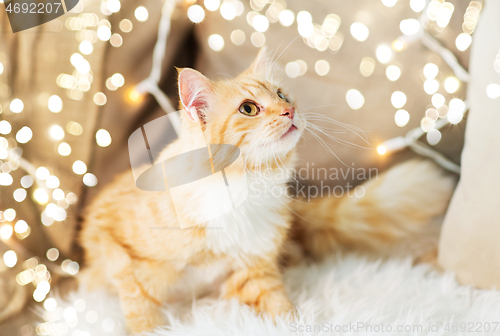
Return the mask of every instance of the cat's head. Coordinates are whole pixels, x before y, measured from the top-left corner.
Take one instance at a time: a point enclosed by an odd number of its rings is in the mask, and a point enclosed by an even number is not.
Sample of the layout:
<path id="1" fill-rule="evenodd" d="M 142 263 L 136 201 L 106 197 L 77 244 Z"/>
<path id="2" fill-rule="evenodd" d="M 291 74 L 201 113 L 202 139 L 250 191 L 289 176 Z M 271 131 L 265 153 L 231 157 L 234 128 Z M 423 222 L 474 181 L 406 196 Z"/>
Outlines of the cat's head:
<path id="1" fill-rule="evenodd" d="M 287 158 L 295 147 L 305 129 L 305 120 L 299 113 L 293 100 L 279 82 L 272 79 L 274 70 L 263 48 L 249 68 L 235 78 L 213 81 L 207 78 L 197 71 L 192 69 L 186 68 L 179 70 L 179 87 L 180 105 L 184 112 L 182 117 L 183 127 L 183 132 L 190 132 L 201 125 L 207 142 L 214 144 L 230 144 L 239 147 L 247 162 L 258 165 L 266 164 Z"/>

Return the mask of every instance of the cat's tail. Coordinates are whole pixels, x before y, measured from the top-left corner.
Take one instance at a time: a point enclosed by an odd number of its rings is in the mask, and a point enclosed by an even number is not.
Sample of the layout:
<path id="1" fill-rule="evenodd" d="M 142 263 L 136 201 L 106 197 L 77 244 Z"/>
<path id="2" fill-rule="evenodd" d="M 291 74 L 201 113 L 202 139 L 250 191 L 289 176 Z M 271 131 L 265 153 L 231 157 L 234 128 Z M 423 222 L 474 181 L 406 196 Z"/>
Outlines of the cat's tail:
<path id="1" fill-rule="evenodd" d="M 314 199 L 309 202 L 302 200 L 293 201 L 294 221 L 292 234 L 307 254 L 316 259 L 320 258 L 342 246 L 359 246 L 378 249 L 394 242 L 413 232 L 417 231 L 430 222 L 433 217 L 444 214 L 453 191 L 456 179 L 445 174 L 443 170 L 430 161 L 411 160 L 390 169 L 376 178 L 368 181 L 359 187 L 354 194 L 353 188 L 349 193 L 345 192 L 342 197 L 326 197 Z"/>

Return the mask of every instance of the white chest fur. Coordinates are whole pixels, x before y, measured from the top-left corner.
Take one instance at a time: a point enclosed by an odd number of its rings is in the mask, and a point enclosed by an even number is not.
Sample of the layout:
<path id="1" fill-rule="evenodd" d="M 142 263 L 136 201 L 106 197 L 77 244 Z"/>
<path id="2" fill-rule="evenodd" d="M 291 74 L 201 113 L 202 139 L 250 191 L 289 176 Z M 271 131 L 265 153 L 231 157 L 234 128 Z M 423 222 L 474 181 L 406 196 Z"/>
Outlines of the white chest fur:
<path id="1" fill-rule="evenodd" d="M 248 195 L 244 202 L 230 212 L 209 222 L 206 227 L 207 247 L 216 254 L 226 254 L 235 258 L 240 258 L 246 255 L 258 255 L 274 250 L 280 227 L 289 225 L 280 215 L 278 210 L 288 206 L 286 191 L 286 179 L 265 178 L 247 173 L 247 183 Z M 245 188 L 244 181 L 236 188 Z"/>

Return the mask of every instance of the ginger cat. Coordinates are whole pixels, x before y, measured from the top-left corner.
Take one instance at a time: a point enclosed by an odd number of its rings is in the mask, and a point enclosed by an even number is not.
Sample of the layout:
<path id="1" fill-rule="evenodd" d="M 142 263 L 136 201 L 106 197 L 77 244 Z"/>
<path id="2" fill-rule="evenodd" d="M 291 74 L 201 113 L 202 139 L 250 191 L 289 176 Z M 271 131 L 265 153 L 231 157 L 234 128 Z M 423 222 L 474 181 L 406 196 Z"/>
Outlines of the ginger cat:
<path id="1" fill-rule="evenodd" d="M 142 191 L 134 185 L 130 171 L 124 173 L 102 190 L 87 209 L 79 240 L 85 251 L 85 268 L 81 279 L 90 287 L 105 285 L 118 293 L 130 332 L 139 333 L 151 330 L 164 323 L 160 310 L 162 303 L 177 296 L 191 297 L 192 291 L 220 289 L 223 298 L 234 298 L 253 307 L 256 312 L 272 316 L 293 313 L 293 306 L 286 294 L 278 264 L 290 230 L 293 226 L 295 240 L 302 245 L 306 253 L 318 259 L 341 243 L 353 244 L 357 241 L 370 245 L 372 240 L 383 244 L 409 231 L 420 222 L 443 212 L 452 189 L 452 182 L 429 163 L 415 162 L 403 165 L 391 176 L 396 181 L 396 191 L 391 192 L 391 184 L 383 175 L 376 181 L 367 182 L 367 193 L 362 199 L 349 200 L 339 199 L 315 200 L 310 207 L 302 203 L 294 204 L 284 191 L 291 176 L 282 175 L 283 167 L 294 168 L 295 148 L 306 126 L 306 122 L 299 112 L 294 102 L 270 76 L 270 64 L 263 49 L 248 70 L 233 79 L 211 81 L 198 72 L 188 68 L 179 70 L 179 92 L 182 115 L 182 134 L 161 153 L 158 162 L 209 144 L 230 144 L 240 148 L 245 166 L 225 171 L 234 186 L 235 197 L 250 183 L 258 181 L 263 188 L 271 187 L 283 190 L 281 195 L 266 194 L 254 195 L 251 188 L 244 202 L 227 214 L 205 222 L 206 215 L 217 203 L 217 199 L 206 199 L 203 188 L 188 188 L 182 196 L 182 206 L 174 207 L 164 192 Z M 183 174 L 194 167 L 212 164 L 187 159 L 185 167 L 178 167 L 178 174 Z M 396 205 L 399 195 L 427 187 L 431 188 L 430 195 L 420 192 L 401 200 L 400 206 Z M 180 215 L 189 222 L 189 227 L 180 230 L 176 215 Z M 379 204 L 392 199 L 385 208 Z"/>

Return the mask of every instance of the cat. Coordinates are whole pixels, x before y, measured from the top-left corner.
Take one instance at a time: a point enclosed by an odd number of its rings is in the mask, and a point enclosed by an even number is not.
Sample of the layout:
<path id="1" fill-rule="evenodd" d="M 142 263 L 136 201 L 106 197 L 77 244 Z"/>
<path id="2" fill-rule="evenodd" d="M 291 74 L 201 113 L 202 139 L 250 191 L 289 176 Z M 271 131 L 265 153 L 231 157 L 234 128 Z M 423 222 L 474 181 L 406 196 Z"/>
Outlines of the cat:
<path id="1" fill-rule="evenodd" d="M 315 200 L 308 205 L 303 202 L 293 202 L 285 191 L 297 158 L 295 148 L 307 125 L 295 102 L 272 77 L 272 64 L 263 48 L 249 68 L 235 78 L 213 81 L 192 68 L 179 69 L 178 82 L 180 100 L 182 131 L 178 139 L 163 150 L 157 161 L 162 161 L 210 144 L 229 144 L 238 147 L 244 159 L 243 164 L 224 172 L 233 185 L 233 196 L 242 203 L 230 212 L 213 219 L 205 220 L 219 204 L 218 197 L 206 197 L 206 190 L 212 187 L 210 180 L 202 187 L 188 187 L 178 194 L 175 207 L 163 191 L 141 191 L 135 185 L 130 171 L 123 173 L 103 189 L 86 209 L 79 240 L 84 250 L 84 268 L 81 279 L 90 288 L 104 285 L 117 293 L 131 334 L 150 331 L 164 323 L 160 309 L 163 303 L 177 297 L 190 297 L 195 292 L 219 291 L 223 298 L 234 298 L 271 317 L 293 315 L 294 308 L 284 288 L 280 266 L 286 252 L 300 246 L 306 254 L 318 259 L 329 253 L 341 243 L 374 245 L 376 240 L 384 244 L 418 227 L 419 223 L 444 212 L 453 183 L 431 164 L 423 162 L 406 163 L 366 184 L 366 194 L 363 198 L 345 199 L 328 198 Z M 202 162 L 188 155 L 174 173 L 180 176 L 214 163 L 208 160 Z M 267 188 L 278 188 L 282 193 L 260 193 Z M 245 187 L 255 182 L 262 189 Z M 178 218 L 183 218 L 184 229 L 179 228 Z M 432 188 L 431 194 L 425 194 L 426 187 Z"/>

